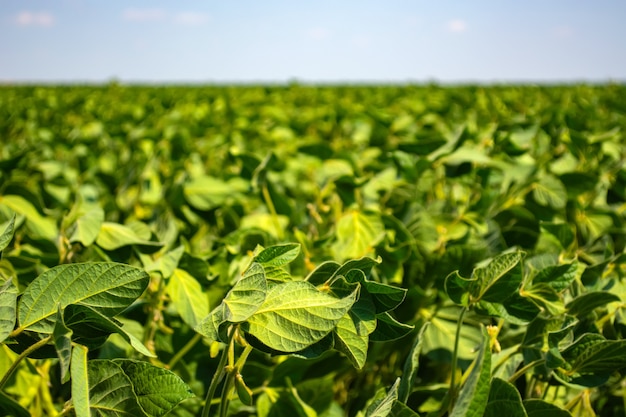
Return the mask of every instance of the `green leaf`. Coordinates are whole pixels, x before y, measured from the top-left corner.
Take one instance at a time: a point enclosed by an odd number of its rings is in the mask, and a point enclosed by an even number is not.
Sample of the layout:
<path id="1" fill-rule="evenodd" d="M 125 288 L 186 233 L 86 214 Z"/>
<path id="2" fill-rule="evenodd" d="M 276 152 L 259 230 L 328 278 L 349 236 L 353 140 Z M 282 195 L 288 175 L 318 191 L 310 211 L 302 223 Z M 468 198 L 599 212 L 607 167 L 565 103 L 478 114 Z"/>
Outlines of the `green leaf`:
<path id="1" fill-rule="evenodd" d="M 199 210 L 209 210 L 223 205 L 227 202 L 236 198 L 242 193 L 247 191 L 249 187 L 248 182 L 239 178 L 235 178 L 225 181 L 218 178 L 207 176 L 200 176 L 185 184 L 183 188 L 184 196 L 188 203 L 193 207 Z"/>
<path id="2" fill-rule="evenodd" d="M 492 378 L 488 402 L 484 413 L 484 417 L 500 417 L 504 416 L 509 417 L 528 417 L 522 402 L 521 396 L 515 387 L 515 386 L 508 382 L 499 378 Z"/>
<path id="3" fill-rule="evenodd" d="M 332 250 L 336 259 L 345 260 L 345 259 L 362 257 L 373 251 L 373 249 L 384 237 L 384 225 L 379 215 L 371 212 L 364 212 L 356 210 L 350 210 L 339 219 L 336 224 L 336 241 L 332 246 Z"/>
<path id="4" fill-rule="evenodd" d="M 546 267 L 540 271 L 533 279 L 533 284 L 542 283 L 546 283 L 556 291 L 560 292 L 568 288 L 571 283 L 575 280 L 578 275 L 579 263 L 576 261 L 566 264 Z"/>
<path id="5" fill-rule="evenodd" d="M 2 233 L 0 235 L 0 252 L 4 250 L 8 246 L 12 239 L 14 234 L 15 228 L 16 215 L 14 214 Z"/>
<path id="6" fill-rule="evenodd" d="M 179 265 L 184 253 L 184 246 L 181 245 L 174 249 L 169 251 L 152 262 L 149 257 L 147 262 L 144 263 L 145 272 L 159 272 L 165 278 L 170 278 Z"/>
<path id="7" fill-rule="evenodd" d="M 176 268 L 169 279 L 166 287 L 166 291 L 180 316 L 189 326 L 194 327 L 202 318 L 206 317 L 209 311 L 209 303 L 207 294 L 203 291 L 199 282 L 185 270 Z"/>
<path id="8" fill-rule="evenodd" d="M 335 348 L 346 355 L 357 369 L 362 369 L 365 363 L 367 355 L 368 343 L 369 338 L 367 333 L 359 333 L 357 329 L 350 313 L 348 313 L 338 321 L 334 330 L 336 343 Z"/>
<path id="9" fill-rule="evenodd" d="M 143 293 L 149 282 L 149 276 L 143 271 L 137 268 L 122 264 L 114 263 L 84 263 L 78 264 L 59 265 L 48 270 L 35 279 L 24 292 L 18 304 L 18 323 L 21 328 L 43 333 L 51 333 L 54 326 L 54 315 L 59 304 L 63 309 L 66 305 L 79 303 L 90 307 L 107 316 L 112 316 L 122 311 Z"/>
<path id="10" fill-rule="evenodd" d="M 333 261 L 327 261 L 318 265 L 304 280 L 314 285 L 321 285 L 331 279 L 339 269 L 340 269 L 341 265 Z"/>
<path id="11" fill-rule="evenodd" d="M 162 243 L 146 240 L 144 239 L 137 234 L 135 230 L 128 226 L 110 222 L 103 222 L 100 229 L 96 242 L 97 245 L 106 250 L 115 250 L 125 246 L 132 245 L 155 246 L 162 246 Z"/>
<path id="12" fill-rule="evenodd" d="M 321 265 L 318 269 L 323 265 L 331 264 L 327 266 L 330 270 L 334 264 L 338 266 L 332 274 L 331 279 L 341 275 L 345 276 L 349 275 L 350 271 L 359 271 L 363 274 L 368 274 L 371 269 L 375 266 L 381 264 L 382 259 L 380 256 L 375 259 L 370 257 L 362 257 L 358 259 L 352 259 L 347 261 L 343 264 L 339 266 L 338 264 L 334 263 L 325 263 Z"/>
<path id="13" fill-rule="evenodd" d="M 112 417 L 147 417 L 139 405 L 138 399 L 133 389 L 133 385 L 130 379 L 124 372 L 119 364 L 109 360 L 90 360 L 88 365 L 89 409 L 86 413 L 77 413 L 77 415 L 83 416 Z"/>
<path id="14" fill-rule="evenodd" d="M 403 403 L 398 401 L 394 401 L 392 409 L 388 417 L 419 417 L 419 414 L 414 411 Z"/>
<path id="15" fill-rule="evenodd" d="M 13 281 L 12 277 L 2 283 L 2 278 L 0 277 L 0 297 L 0 343 L 7 339 L 7 338 L 14 328 L 16 319 L 16 309 L 18 290 Z"/>
<path id="16" fill-rule="evenodd" d="M 569 411 L 562 409 L 557 406 L 542 400 L 538 399 L 530 399 L 522 401 L 528 417 L 571 417 L 572 415 Z"/>
<path id="17" fill-rule="evenodd" d="M 572 225 L 568 223 L 559 223 L 541 222 L 541 228 L 542 228 L 552 235 L 556 237 L 560 244 L 563 249 L 569 248 L 574 242 L 576 237 Z"/>
<path id="18" fill-rule="evenodd" d="M 52 333 L 53 337 L 53 341 L 59 360 L 59 366 L 61 373 L 61 383 L 65 383 L 69 381 L 70 376 L 69 372 L 72 355 L 72 343 L 71 339 L 72 333 L 71 329 L 67 328 L 63 320 L 63 315 L 60 306 L 57 312 L 55 326 Z"/>
<path id="19" fill-rule="evenodd" d="M 185 399 L 193 397 L 194 395 L 189 387 L 182 379 L 172 372 L 160 367 L 152 365 L 147 362 L 125 359 L 116 359 L 112 361 L 118 365 L 131 382 L 135 396 L 140 406 L 148 416 L 160 417 L 166 415 Z"/>
<path id="20" fill-rule="evenodd" d="M 261 306 L 248 320 L 246 330 L 270 348 L 283 352 L 294 352 L 299 351 L 320 340 L 330 332 L 355 302 L 358 289 L 349 296 L 341 299 L 322 292 L 308 282 L 298 281 L 278 284 L 268 289 L 265 301 Z"/>
<path id="21" fill-rule="evenodd" d="M 375 331 L 370 336 L 370 340 L 374 342 L 378 342 L 395 340 L 404 337 L 413 330 L 414 326 L 398 322 L 387 312 L 380 314 L 376 314 L 377 323 Z"/>
<path id="22" fill-rule="evenodd" d="M 566 311 L 561 298 L 549 283 L 539 283 L 532 286 L 531 288 L 523 290 L 522 295 L 530 299 L 539 307 L 545 310 L 551 315 L 556 316 L 563 314 Z"/>
<path id="23" fill-rule="evenodd" d="M 454 271 L 447 276 L 445 280 L 445 291 L 449 298 L 456 304 L 464 306 L 469 306 L 471 292 L 476 283 L 476 278 L 465 278 L 460 275 L 458 271 Z"/>
<path id="24" fill-rule="evenodd" d="M 585 333 L 570 346 L 560 353 L 570 366 L 566 373 L 570 375 L 581 374 L 587 374 L 612 372 L 626 367 L 626 355 L 623 354 L 626 350 L 626 340 L 606 340 L 601 335 L 590 333 Z"/>
<path id="25" fill-rule="evenodd" d="M 85 246 L 89 246 L 94 243 L 99 233 L 105 218 L 104 211 L 99 205 L 91 203 L 87 203 L 81 198 L 73 207 L 71 211 L 63 221 L 63 224 L 66 230 L 65 232 L 71 243 L 78 242 Z"/>
<path id="26" fill-rule="evenodd" d="M 392 386 L 384 397 L 376 400 L 366 409 L 365 417 L 386 417 L 390 415 L 394 403 L 398 397 L 398 387 L 400 383 L 400 378 L 397 378 Z"/>
<path id="27" fill-rule="evenodd" d="M 594 291 L 585 293 L 575 298 L 565 306 L 569 314 L 580 317 L 585 316 L 592 312 L 594 309 L 605 306 L 610 303 L 621 301 L 620 297 L 613 293 L 602 291 Z"/>
<path id="28" fill-rule="evenodd" d="M 491 366 L 491 353 L 489 345 L 489 337 L 484 327 L 482 330 L 483 340 L 476 357 L 472 365 L 467 378 L 460 391 L 454 408 L 450 414 L 450 417 L 482 417 L 487 406 L 490 388 Z"/>
<path id="29" fill-rule="evenodd" d="M 72 401 L 77 416 L 90 416 L 90 400 L 89 389 L 90 385 L 88 374 L 87 354 L 88 350 L 85 346 L 74 344 L 73 346 L 71 360 L 71 385 Z"/>
<path id="30" fill-rule="evenodd" d="M 92 308 L 84 305 L 74 304 L 66 306 L 63 319 L 66 326 L 73 331 L 75 338 L 82 337 L 86 338 L 87 340 L 95 338 L 103 334 L 117 333 L 136 350 L 143 355 L 150 357 L 156 357 L 133 335 L 127 332 L 116 322 Z"/>
<path id="31" fill-rule="evenodd" d="M 559 210 L 564 208 L 567 202 L 567 192 L 565 187 L 559 179 L 549 174 L 545 174 L 541 176 L 540 180 L 534 183 L 533 196 L 535 200 L 538 204 Z"/>
<path id="32" fill-rule="evenodd" d="M 210 341 L 221 341 L 225 343 L 227 341 L 222 339 L 220 336 L 220 325 L 226 322 L 224 318 L 224 309 L 222 303 L 214 309 L 194 327 L 195 331 L 205 337 Z"/>
<path id="33" fill-rule="evenodd" d="M 487 301 L 497 302 L 501 301 L 517 291 L 522 281 L 522 269 L 521 265 L 522 253 L 520 252 L 498 255 L 485 268 L 478 268 L 474 270 L 473 274 L 480 286 L 480 292 L 477 299 L 483 299 Z"/>
<path id="34" fill-rule="evenodd" d="M 419 366 L 419 357 L 421 353 L 424 336 L 426 330 L 430 324 L 430 322 L 425 322 L 420 329 L 418 333 L 412 348 L 405 362 L 403 370 L 402 376 L 398 390 L 398 401 L 402 403 L 406 403 L 413 388 L 415 379 Z"/>
<path id="35" fill-rule="evenodd" d="M 263 265 L 264 267 L 269 266 L 282 266 L 291 262 L 296 259 L 300 252 L 300 244 L 286 244 L 280 245 L 272 246 L 263 250 L 257 255 L 255 256 L 254 261 Z"/>
<path id="36" fill-rule="evenodd" d="M 14 417 L 31 417 L 31 413 L 20 405 L 20 404 L 0 391 L 0 408 L 3 412 L 8 413 L 7 415 Z"/>
<path id="37" fill-rule="evenodd" d="M 258 310 L 266 299 L 267 291 L 267 283 L 263 266 L 258 263 L 253 263 L 246 271 L 241 279 L 236 283 L 223 300 L 224 310 L 224 319 L 231 322 L 236 323 L 245 321 Z"/>
<path id="38" fill-rule="evenodd" d="M 24 216 L 26 219 L 26 226 L 34 238 L 42 238 L 46 240 L 54 241 L 57 237 L 58 233 L 56 222 L 54 218 L 42 216 L 37 210 L 34 205 L 23 197 L 16 195 L 0 195 L 0 205 L 4 205 L 9 208 L 14 212 Z"/>

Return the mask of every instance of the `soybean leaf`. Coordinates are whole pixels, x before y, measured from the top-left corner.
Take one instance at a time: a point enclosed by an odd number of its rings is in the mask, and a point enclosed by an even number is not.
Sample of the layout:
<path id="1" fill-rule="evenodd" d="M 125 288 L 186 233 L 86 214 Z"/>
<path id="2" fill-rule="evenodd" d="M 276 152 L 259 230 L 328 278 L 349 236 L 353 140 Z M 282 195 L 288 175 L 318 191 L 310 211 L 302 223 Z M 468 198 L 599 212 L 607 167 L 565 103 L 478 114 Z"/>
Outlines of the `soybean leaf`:
<path id="1" fill-rule="evenodd" d="M 15 417 L 31 417 L 31 413 L 20 405 L 20 404 L 0 391 L 0 409 L 9 415 Z"/>
<path id="2" fill-rule="evenodd" d="M 87 203 L 81 198 L 73 207 L 67 217 L 63 220 L 63 224 L 66 229 L 65 231 L 71 243 L 78 242 L 85 246 L 93 244 L 98 236 L 102 225 L 105 219 L 104 211 L 99 205 Z"/>
<path id="3" fill-rule="evenodd" d="M 376 317 L 377 321 L 376 328 L 370 336 L 370 340 L 376 342 L 389 341 L 401 338 L 405 336 L 413 330 L 414 326 L 398 322 L 387 312 L 381 314 L 377 314 Z"/>
<path id="4" fill-rule="evenodd" d="M 226 323 L 224 316 L 224 309 L 222 303 L 214 309 L 194 327 L 194 330 L 211 341 L 219 341 L 226 342 L 226 338 L 222 338 L 220 334 L 220 329 L 221 325 Z"/>
<path id="5" fill-rule="evenodd" d="M 97 245 L 106 250 L 115 250 L 125 246 L 132 245 L 155 246 L 162 246 L 162 243 L 147 240 L 138 235 L 134 229 L 128 226 L 116 223 L 108 222 L 103 222 L 96 240 Z"/>
<path id="6" fill-rule="evenodd" d="M 26 226 L 34 238 L 41 238 L 52 241 L 56 239 L 58 234 L 58 230 L 54 218 L 41 215 L 34 205 L 23 197 L 18 195 L 0 195 L 0 205 L 4 205 L 8 207 L 15 213 L 22 215 L 26 218 Z"/>
<path id="7" fill-rule="evenodd" d="M 236 283 L 223 300 L 224 310 L 224 319 L 235 323 L 245 321 L 260 308 L 266 298 L 267 292 L 267 283 L 263 266 L 258 263 L 253 263 L 245 272 L 242 278 Z"/>
<path id="8" fill-rule="evenodd" d="M 563 209 L 567 202 L 567 192 L 562 182 L 557 178 L 549 174 L 545 174 L 541 176 L 541 180 L 534 183 L 533 196 L 536 202 L 541 205 L 550 207 L 554 209 Z"/>
<path id="9" fill-rule="evenodd" d="M 296 259 L 300 252 L 300 244 L 286 244 L 280 245 L 272 246 L 261 251 L 259 254 L 255 256 L 254 261 L 266 266 L 282 266 L 291 262 Z"/>
<path id="10" fill-rule="evenodd" d="M 16 309 L 18 290 L 13 281 L 12 277 L 2 283 L 2 278 L 0 277 L 0 297 L 0 343 L 4 341 L 14 329 L 16 317 Z"/>
<path id="11" fill-rule="evenodd" d="M 430 324 L 430 322 L 425 322 L 420 329 L 418 333 L 412 348 L 405 362 L 403 370 L 402 376 L 398 390 L 398 401 L 402 403 L 406 403 L 412 390 L 419 366 L 419 357 L 421 353 L 424 335 L 426 330 Z"/>
<path id="12" fill-rule="evenodd" d="M 345 298 L 337 298 L 320 291 L 310 283 L 301 281 L 278 284 L 268 289 L 265 301 L 247 321 L 247 331 L 269 347 L 284 352 L 294 352 L 302 350 L 320 340 L 330 332 L 355 302 L 358 289 Z"/>
<path id="13" fill-rule="evenodd" d="M 500 417 L 504 416 L 509 417 L 528 417 L 522 402 L 521 396 L 515 386 L 508 382 L 499 378 L 492 378 L 488 402 L 484 413 L 484 417 Z"/>
<path id="14" fill-rule="evenodd" d="M 176 268 L 169 279 L 166 287 L 166 291 L 175 307 L 177 312 L 179 313 L 184 322 L 193 327 L 203 318 L 209 313 L 209 304 L 208 297 L 197 280 L 186 271 L 178 268 Z"/>
<path id="15" fill-rule="evenodd" d="M 489 337 L 485 329 L 482 328 L 483 341 L 478 351 L 468 376 L 460 391 L 454 408 L 450 414 L 450 417 L 482 417 L 488 402 L 490 388 L 491 366 L 491 353 L 489 345 Z"/>
<path id="16" fill-rule="evenodd" d="M 565 311 L 562 299 L 553 288 L 547 283 L 539 283 L 532 286 L 531 288 L 523 290 L 523 296 L 531 300 L 539 307 L 545 310 L 554 316 L 562 315 Z"/>
<path id="17" fill-rule="evenodd" d="M 567 310 L 568 314 L 574 315 L 579 317 L 587 315 L 593 311 L 596 308 L 604 306 L 612 302 L 617 302 L 622 301 L 618 295 L 609 292 L 601 291 L 594 291 L 585 293 L 575 298 L 565 306 Z"/>
<path id="18" fill-rule="evenodd" d="M 186 183 L 183 188 L 184 196 L 188 203 L 193 207 L 199 210 L 209 210 L 224 205 L 226 202 L 238 197 L 243 192 L 247 191 L 249 187 L 248 181 L 238 178 L 234 178 L 227 181 L 218 178 L 207 176 L 200 176 Z"/>
<path id="19" fill-rule="evenodd" d="M 304 280 L 307 281 L 314 285 L 320 285 L 331 279 L 336 273 L 340 269 L 341 265 L 333 261 L 326 261 L 317 266 Z"/>
<path id="20" fill-rule="evenodd" d="M 367 333 L 359 333 L 349 312 L 338 321 L 334 330 L 336 345 L 335 344 L 336 349 L 345 354 L 352 363 L 357 369 L 361 369 L 364 366 L 367 355 L 368 343 L 369 338 Z"/>
<path id="21" fill-rule="evenodd" d="M 332 250 L 336 259 L 342 260 L 361 257 L 371 252 L 376 245 L 384 238 L 384 225 L 379 214 L 371 212 L 364 212 L 357 210 L 350 210 L 339 219 L 336 224 L 336 241 L 332 246 Z"/>
<path id="22" fill-rule="evenodd" d="M 8 246 L 12 239 L 14 234 L 15 226 L 16 215 L 14 214 L 4 230 L 0 235 L 0 252 L 4 250 Z"/>
<path id="23" fill-rule="evenodd" d="M 398 397 L 398 387 L 400 383 L 400 378 L 397 378 L 393 385 L 387 392 L 387 394 L 383 397 L 374 401 L 366 410 L 365 417 L 387 417 L 391 412 L 394 403 Z"/>
<path id="24" fill-rule="evenodd" d="M 77 415 L 100 417 L 147 417 L 139 405 L 138 399 L 133 389 L 133 385 L 129 377 L 125 374 L 120 366 L 112 360 L 90 360 L 88 365 L 89 409 L 86 413 Z"/>
<path id="25" fill-rule="evenodd" d="M 577 278 L 579 263 L 575 261 L 568 264 L 550 266 L 543 269 L 534 277 L 533 282 L 534 284 L 539 283 L 546 283 L 556 291 L 560 292 L 568 288 L 572 281 Z"/>
<path id="26" fill-rule="evenodd" d="M 382 259 L 380 256 L 375 259 L 370 257 L 364 257 L 357 259 L 352 259 L 347 261 L 336 269 L 330 278 L 334 278 L 340 275 L 347 276 L 350 271 L 358 271 L 363 274 L 367 274 L 375 266 L 381 264 Z M 365 276 L 362 277 L 365 279 Z"/>
<path id="27" fill-rule="evenodd" d="M 626 340 L 606 340 L 599 334 L 586 333 L 581 336 L 568 347 L 561 352 L 562 357 L 568 362 L 569 366 L 564 375 L 574 378 L 579 375 L 592 374 L 611 373 L 622 368 L 626 367 L 626 355 L 623 354 L 626 349 Z"/>
<path id="28" fill-rule="evenodd" d="M 181 245 L 174 249 L 169 251 L 154 261 L 148 260 L 144 265 L 146 272 L 160 272 L 164 278 L 169 278 L 175 271 L 178 267 L 184 253 L 184 246 Z M 182 268 L 180 269 L 184 270 L 186 269 Z"/>
<path id="29" fill-rule="evenodd" d="M 388 417 L 419 417 L 419 414 L 414 411 L 403 403 L 398 401 L 394 401 L 392 409 Z"/>
<path id="30" fill-rule="evenodd" d="M 24 292 L 18 304 L 18 323 L 21 328 L 43 333 L 51 333 L 54 326 L 54 320 L 52 316 L 56 313 L 58 304 L 63 308 L 70 304 L 75 304 L 79 303 L 90 307 L 107 316 L 112 316 L 122 311 L 143 293 L 148 284 L 149 277 L 143 270 L 123 264 L 111 263 L 85 263 L 77 264 L 59 265 L 44 272 L 31 283 Z"/>
<path id="31" fill-rule="evenodd" d="M 575 240 L 575 234 L 573 230 L 573 225 L 566 223 L 556 223 L 542 222 L 541 227 L 551 234 L 556 237 L 560 244 L 563 249 L 569 248 Z"/>
<path id="32" fill-rule="evenodd" d="M 563 409 L 555 405 L 539 399 L 529 399 L 523 401 L 523 405 L 526 411 L 528 417 L 570 417 L 573 415 L 568 411 Z"/>
<path id="33" fill-rule="evenodd" d="M 61 373 L 61 382 L 65 383 L 69 380 L 70 376 L 69 372 L 72 355 L 72 343 L 71 338 L 72 334 L 72 330 L 65 325 L 62 312 L 59 305 L 56 318 L 55 326 L 53 330 L 53 341 L 59 360 L 59 365 Z"/>
<path id="34" fill-rule="evenodd" d="M 112 361 L 118 365 L 131 382 L 135 396 L 140 406 L 148 416 L 160 417 L 168 413 L 181 402 L 186 399 L 194 396 L 190 388 L 184 383 L 182 379 L 172 372 L 161 367 L 155 366 L 147 362 L 125 359 L 116 359 Z"/>
<path id="35" fill-rule="evenodd" d="M 88 368 L 87 357 L 88 349 L 84 346 L 78 344 L 74 344 L 72 349 L 71 364 L 71 385 L 72 401 L 77 416 L 90 416 L 90 398 L 89 391 L 90 383 L 88 373 Z"/>
<path id="36" fill-rule="evenodd" d="M 478 268 L 474 270 L 473 275 L 477 280 L 480 286 L 480 291 L 478 298 L 488 301 L 497 302 L 501 301 L 517 290 L 521 284 L 522 280 L 522 268 L 521 266 L 522 252 L 516 252 L 514 253 L 503 254 L 496 257 L 484 268 Z"/>
<path id="37" fill-rule="evenodd" d="M 465 278 L 460 275 L 458 271 L 454 271 L 447 276 L 445 280 L 445 289 L 446 293 L 451 300 L 458 305 L 469 306 L 471 293 L 475 286 L 476 278 Z"/>
<path id="38" fill-rule="evenodd" d="M 118 334 L 136 350 L 143 355 L 150 357 L 155 357 L 135 336 L 125 331 L 122 326 L 115 322 L 111 319 L 92 308 L 84 305 L 73 304 L 66 306 L 63 319 L 66 326 L 72 330 L 76 338 L 83 337 L 88 340 L 96 338 L 101 335 L 106 335 L 114 333 Z"/>

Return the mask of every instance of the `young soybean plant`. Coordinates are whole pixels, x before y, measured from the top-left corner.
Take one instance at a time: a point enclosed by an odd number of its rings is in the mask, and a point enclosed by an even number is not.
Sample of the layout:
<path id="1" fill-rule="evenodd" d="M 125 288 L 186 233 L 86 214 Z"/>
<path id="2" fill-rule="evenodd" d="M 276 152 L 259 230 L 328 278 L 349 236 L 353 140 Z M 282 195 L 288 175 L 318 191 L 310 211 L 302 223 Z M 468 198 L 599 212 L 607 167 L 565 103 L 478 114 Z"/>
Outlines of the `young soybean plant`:
<path id="1" fill-rule="evenodd" d="M 218 415 L 225 417 L 232 392 L 235 388 L 242 403 L 251 404 L 251 393 L 245 384 L 240 372 L 253 349 L 274 354 L 289 354 L 309 358 L 316 357 L 331 349 L 336 349 L 346 355 L 355 367 L 362 368 L 366 359 L 369 341 L 381 341 L 399 338 L 411 331 L 412 327 L 396 321 L 389 313 L 403 301 L 406 290 L 388 285 L 368 280 L 366 275 L 380 260 L 365 258 L 348 261 L 342 265 L 334 262 L 323 262 L 303 280 L 291 276 L 283 267 L 298 256 L 301 247 L 296 244 L 287 244 L 260 250 L 247 270 L 215 309 L 194 329 L 209 340 L 225 344 L 219 364 L 207 394 L 203 416 L 209 415 L 211 401 L 219 384 L 224 378 Z M 235 347 L 237 343 L 244 347 L 239 357 L 235 359 Z"/>

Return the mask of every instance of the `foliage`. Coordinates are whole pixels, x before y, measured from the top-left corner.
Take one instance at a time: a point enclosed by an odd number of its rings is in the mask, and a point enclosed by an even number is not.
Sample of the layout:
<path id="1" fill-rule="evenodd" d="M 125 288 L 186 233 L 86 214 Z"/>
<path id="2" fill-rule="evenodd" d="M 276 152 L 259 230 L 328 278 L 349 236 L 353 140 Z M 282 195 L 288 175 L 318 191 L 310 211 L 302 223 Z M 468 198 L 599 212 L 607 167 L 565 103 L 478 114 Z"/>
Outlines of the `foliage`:
<path id="1" fill-rule="evenodd" d="M 0 87 L 0 410 L 9 415 L 190 416 L 195 415 L 332 416 L 580 416 L 624 415 L 626 227 L 625 87 L 620 85 L 519 87 L 355 86 L 128 87 L 112 84 L 105 87 Z"/>

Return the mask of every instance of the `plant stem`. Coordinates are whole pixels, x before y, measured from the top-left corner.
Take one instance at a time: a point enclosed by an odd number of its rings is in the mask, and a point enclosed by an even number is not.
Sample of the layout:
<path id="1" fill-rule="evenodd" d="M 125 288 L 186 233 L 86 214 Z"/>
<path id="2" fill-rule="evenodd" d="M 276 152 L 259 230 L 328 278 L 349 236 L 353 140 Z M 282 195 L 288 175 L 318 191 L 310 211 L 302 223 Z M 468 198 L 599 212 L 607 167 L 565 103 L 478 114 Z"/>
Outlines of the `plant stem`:
<path id="1" fill-rule="evenodd" d="M 263 183 L 262 187 L 262 194 L 269 211 L 276 230 L 277 236 L 280 240 L 285 236 L 279 222 L 277 213 L 270 194 L 266 183 Z"/>
<path id="2" fill-rule="evenodd" d="M 216 391 L 219 384 L 225 373 L 225 368 L 226 364 L 229 354 L 229 347 L 232 343 L 235 332 L 235 329 L 231 327 L 229 331 L 228 338 L 228 344 L 224 348 L 217 367 L 210 384 L 205 401 L 202 413 L 202 417 L 208 417 L 211 405 L 211 401 Z"/>
<path id="3" fill-rule="evenodd" d="M 30 346 L 26 349 L 20 354 L 9 368 L 5 374 L 0 382 L 0 391 L 9 379 L 12 374 L 16 369 L 21 361 L 29 355 L 38 349 L 42 347 L 52 340 L 52 335 L 45 338 Z"/>
<path id="4" fill-rule="evenodd" d="M 530 369 L 534 368 L 536 366 L 544 363 L 546 359 L 538 359 L 536 360 L 531 362 L 520 369 L 511 376 L 508 381 L 513 384 L 516 380 Z"/>
<path id="5" fill-rule="evenodd" d="M 226 417 L 229 403 L 230 401 L 230 393 L 236 373 L 236 370 L 231 369 L 228 373 L 227 377 L 222 390 L 220 406 L 219 411 L 219 417 Z"/>
<path id="6" fill-rule="evenodd" d="M 200 341 L 202 337 L 200 334 L 197 333 L 175 354 L 167 365 L 168 369 L 172 369 L 177 362 L 187 353 Z"/>
<path id="7" fill-rule="evenodd" d="M 458 353 L 459 344 L 461 333 L 461 329 L 463 325 L 463 319 L 465 314 L 468 308 L 464 306 L 461 310 L 460 314 L 458 319 L 453 352 L 451 368 L 450 387 L 449 389 L 450 395 L 449 412 L 451 413 L 453 408 L 456 401 L 456 376 Z"/>

